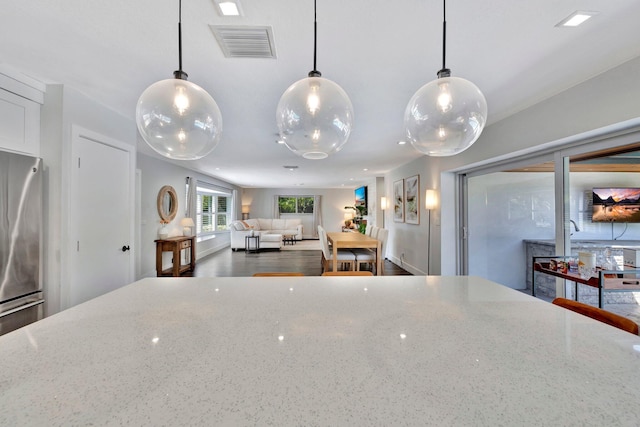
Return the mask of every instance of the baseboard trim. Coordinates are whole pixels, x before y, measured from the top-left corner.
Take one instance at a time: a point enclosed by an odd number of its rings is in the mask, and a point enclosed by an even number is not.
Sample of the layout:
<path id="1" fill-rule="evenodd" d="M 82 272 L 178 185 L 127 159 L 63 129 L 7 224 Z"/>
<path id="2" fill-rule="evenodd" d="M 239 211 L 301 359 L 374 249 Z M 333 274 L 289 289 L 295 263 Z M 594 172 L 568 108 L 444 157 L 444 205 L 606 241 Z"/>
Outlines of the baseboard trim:
<path id="1" fill-rule="evenodd" d="M 228 241 L 226 244 L 218 245 L 220 246 L 215 246 L 204 251 L 196 253 L 196 260 L 200 259 L 212 254 L 220 251 L 227 248 L 228 247 L 230 247 L 230 243 Z"/>
<path id="2" fill-rule="evenodd" d="M 392 256 L 388 256 L 387 258 L 395 264 L 409 272 L 413 275 L 422 276 L 426 275 L 427 273 L 406 262 L 402 262 L 399 258 Z"/>

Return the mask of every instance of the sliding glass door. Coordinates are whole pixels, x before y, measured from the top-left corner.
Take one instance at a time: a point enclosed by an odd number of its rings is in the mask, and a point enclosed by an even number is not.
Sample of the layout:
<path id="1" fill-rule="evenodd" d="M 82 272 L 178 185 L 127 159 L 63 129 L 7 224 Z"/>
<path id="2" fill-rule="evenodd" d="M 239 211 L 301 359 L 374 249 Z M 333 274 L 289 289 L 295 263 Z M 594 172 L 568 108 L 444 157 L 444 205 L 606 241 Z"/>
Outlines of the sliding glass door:
<path id="1" fill-rule="evenodd" d="M 481 170 L 467 171 L 460 177 L 462 198 L 461 223 L 461 262 L 460 271 L 464 274 L 479 276 L 531 294 L 533 256 L 576 256 L 579 250 L 590 249 L 598 253 L 598 263 L 602 262 L 604 247 L 630 245 L 640 246 L 640 223 L 601 222 L 593 217 L 593 188 L 604 187 L 630 188 L 640 186 L 640 151 L 630 152 L 637 144 L 616 149 L 625 153 L 626 160 L 612 158 L 609 152 L 613 150 L 609 139 L 559 150 L 527 160 L 519 160 Z M 536 295 L 549 300 L 557 296 L 574 297 L 574 285 L 551 277 L 543 280 L 536 279 Z M 631 137 L 626 134 L 621 141 Z"/>

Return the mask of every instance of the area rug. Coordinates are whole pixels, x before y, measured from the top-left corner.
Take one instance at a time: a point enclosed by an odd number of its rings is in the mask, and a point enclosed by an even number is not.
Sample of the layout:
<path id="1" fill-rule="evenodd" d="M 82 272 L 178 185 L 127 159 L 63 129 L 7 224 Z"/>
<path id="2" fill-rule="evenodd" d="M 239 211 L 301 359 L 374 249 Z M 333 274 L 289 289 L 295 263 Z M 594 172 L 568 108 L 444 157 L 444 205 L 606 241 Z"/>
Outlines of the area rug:
<path id="1" fill-rule="evenodd" d="M 285 251 L 300 250 L 321 250 L 321 246 L 320 241 L 316 239 L 312 240 L 308 240 L 296 241 L 296 243 L 292 245 L 288 244 L 281 246 L 281 250 Z"/>

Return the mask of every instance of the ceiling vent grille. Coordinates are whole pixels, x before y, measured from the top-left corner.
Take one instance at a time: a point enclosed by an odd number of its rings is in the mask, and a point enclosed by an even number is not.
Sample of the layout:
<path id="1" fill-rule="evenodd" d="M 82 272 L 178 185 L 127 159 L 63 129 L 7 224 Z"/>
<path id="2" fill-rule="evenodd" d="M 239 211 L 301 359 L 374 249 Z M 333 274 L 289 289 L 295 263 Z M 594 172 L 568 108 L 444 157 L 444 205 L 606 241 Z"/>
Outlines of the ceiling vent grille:
<path id="1" fill-rule="evenodd" d="M 273 37 L 273 29 L 269 26 L 229 26 L 209 25 L 225 56 L 231 58 L 276 58 L 275 44 Z"/>

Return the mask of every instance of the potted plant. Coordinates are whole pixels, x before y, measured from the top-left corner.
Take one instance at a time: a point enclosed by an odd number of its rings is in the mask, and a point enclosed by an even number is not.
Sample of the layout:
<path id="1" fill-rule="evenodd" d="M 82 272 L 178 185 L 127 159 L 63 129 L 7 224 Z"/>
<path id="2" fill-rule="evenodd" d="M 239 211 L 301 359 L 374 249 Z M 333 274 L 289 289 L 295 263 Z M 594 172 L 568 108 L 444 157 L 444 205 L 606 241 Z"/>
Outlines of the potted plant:
<path id="1" fill-rule="evenodd" d="M 345 209 L 352 209 L 357 212 L 356 213 L 356 220 L 361 219 L 365 214 L 366 216 L 366 207 L 362 205 L 357 205 L 355 206 L 345 206 Z"/>

